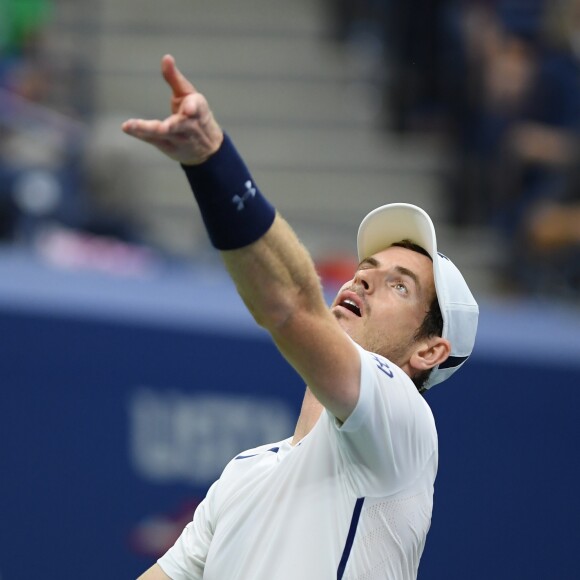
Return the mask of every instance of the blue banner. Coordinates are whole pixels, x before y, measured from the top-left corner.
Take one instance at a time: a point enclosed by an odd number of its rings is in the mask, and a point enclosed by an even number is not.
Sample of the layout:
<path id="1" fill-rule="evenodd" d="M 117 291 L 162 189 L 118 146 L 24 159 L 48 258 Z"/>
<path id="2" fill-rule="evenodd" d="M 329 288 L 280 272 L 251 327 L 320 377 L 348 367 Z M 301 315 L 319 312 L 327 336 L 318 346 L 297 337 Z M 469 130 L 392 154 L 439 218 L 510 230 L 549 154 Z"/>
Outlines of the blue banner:
<path id="1" fill-rule="evenodd" d="M 300 379 L 281 357 L 267 335 L 256 329 L 227 280 L 197 273 L 185 275 L 167 272 L 150 281 L 123 281 L 31 267 L 17 272 L 0 264 L 0 326 L 3 336 L 0 363 L 0 580 L 34 580 L 41 578 L 135 578 L 172 544 L 227 461 L 243 449 L 291 435 L 305 389 Z M 580 571 L 575 552 L 580 512 L 577 411 L 580 407 L 580 331 L 577 312 L 508 306 L 482 308 L 482 328 L 474 356 L 459 374 L 426 395 L 437 420 L 440 443 L 440 463 L 433 520 L 419 574 L 420 580 L 512 580 L 516 578 L 578 579 Z"/>

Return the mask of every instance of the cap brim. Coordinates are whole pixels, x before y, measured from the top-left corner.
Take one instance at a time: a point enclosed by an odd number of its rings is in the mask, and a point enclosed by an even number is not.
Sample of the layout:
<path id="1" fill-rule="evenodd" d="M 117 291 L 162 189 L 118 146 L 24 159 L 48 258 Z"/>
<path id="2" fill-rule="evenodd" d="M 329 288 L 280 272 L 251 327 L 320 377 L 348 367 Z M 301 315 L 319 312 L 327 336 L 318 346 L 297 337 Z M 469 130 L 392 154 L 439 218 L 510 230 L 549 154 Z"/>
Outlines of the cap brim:
<path id="1" fill-rule="evenodd" d="M 427 212 L 416 206 L 404 203 L 395 203 L 379 207 L 372 211 L 364 218 L 359 227 L 357 239 L 358 257 L 362 260 L 391 246 L 392 244 L 406 239 L 422 247 L 433 257 L 437 254 L 437 244 L 434 226 Z"/>

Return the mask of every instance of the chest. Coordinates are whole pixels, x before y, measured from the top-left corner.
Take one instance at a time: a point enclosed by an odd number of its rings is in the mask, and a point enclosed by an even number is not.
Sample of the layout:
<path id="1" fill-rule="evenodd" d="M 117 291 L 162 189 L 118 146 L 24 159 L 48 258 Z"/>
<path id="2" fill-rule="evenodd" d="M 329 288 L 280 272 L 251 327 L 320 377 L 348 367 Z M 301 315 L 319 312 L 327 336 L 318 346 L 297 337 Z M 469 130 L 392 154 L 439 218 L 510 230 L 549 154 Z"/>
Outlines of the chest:
<path id="1" fill-rule="evenodd" d="M 308 574 L 315 572 L 321 574 L 316 578 L 327 577 L 328 570 L 316 570 L 317 565 L 333 565 L 339 559 L 356 499 L 350 491 L 340 455 L 323 439 L 307 438 L 295 448 L 284 448 L 251 457 L 242 455 L 239 459 L 234 459 L 222 476 L 215 506 L 215 527 L 205 572 L 215 571 L 217 578 L 260 578 L 257 571 L 260 566 L 272 576 L 272 570 L 277 571 L 275 578 L 284 578 L 287 571 L 293 571 L 294 577 L 307 578 L 300 566 L 309 561 Z M 231 562 L 236 562 L 236 570 L 227 568 Z M 327 557 L 320 559 L 320 553 L 325 553 Z M 296 560 L 297 553 L 303 563 Z M 248 575 L 240 574 L 243 568 Z"/>

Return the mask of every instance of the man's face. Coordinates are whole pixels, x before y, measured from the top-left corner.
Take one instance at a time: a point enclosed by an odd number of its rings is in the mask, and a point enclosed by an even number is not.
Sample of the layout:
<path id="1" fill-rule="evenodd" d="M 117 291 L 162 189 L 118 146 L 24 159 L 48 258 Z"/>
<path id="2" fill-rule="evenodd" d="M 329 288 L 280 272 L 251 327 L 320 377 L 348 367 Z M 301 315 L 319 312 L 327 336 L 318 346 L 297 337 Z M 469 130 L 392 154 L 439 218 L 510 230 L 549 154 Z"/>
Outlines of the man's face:
<path id="1" fill-rule="evenodd" d="M 435 294 L 432 262 L 428 257 L 409 249 L 398 247 L 390 247 L 362 261 L 353 279 L 343 286 L 331 306 L 331 310 L 341 326 L 353 340 L 369 351 L 381 354 L 402 368 L 407 363 L 416 346 L 414 338 L 428 311 Z"/>

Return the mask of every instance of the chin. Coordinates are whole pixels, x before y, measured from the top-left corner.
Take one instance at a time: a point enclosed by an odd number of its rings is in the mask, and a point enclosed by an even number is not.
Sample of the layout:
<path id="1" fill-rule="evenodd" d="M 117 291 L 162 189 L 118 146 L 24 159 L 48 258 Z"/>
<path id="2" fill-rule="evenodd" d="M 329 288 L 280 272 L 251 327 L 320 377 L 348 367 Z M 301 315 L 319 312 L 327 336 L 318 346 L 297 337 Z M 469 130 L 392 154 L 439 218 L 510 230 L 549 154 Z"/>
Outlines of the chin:
<path id="1" fill-rule="evenodd" d="M 345 333 L 353 340 L 358 343 L 360 343 L 356 335 L 356 330 L 349 323 L 347 317 L 341 316 L 337 316 L 337 320 L 340 326 Z"/>

